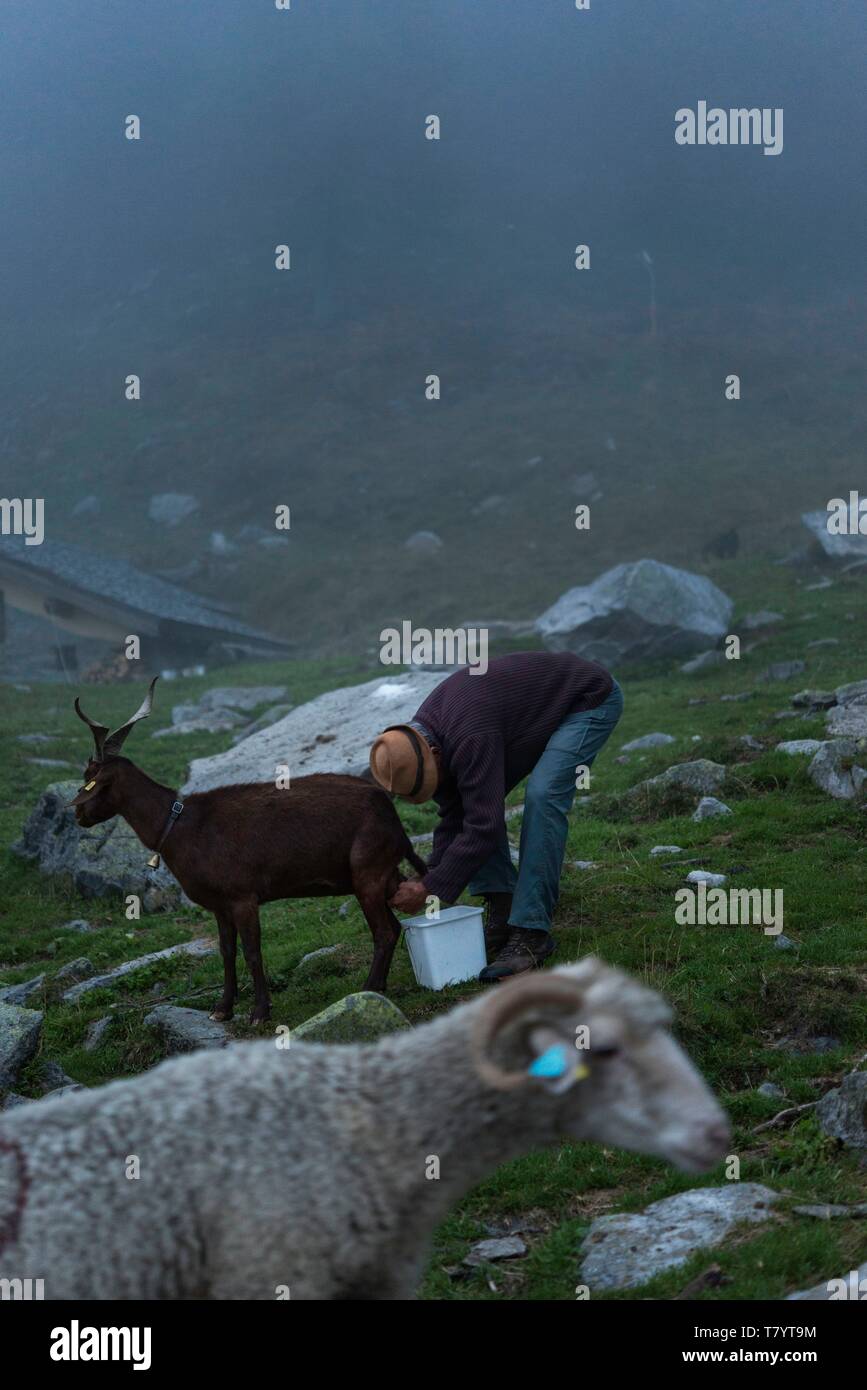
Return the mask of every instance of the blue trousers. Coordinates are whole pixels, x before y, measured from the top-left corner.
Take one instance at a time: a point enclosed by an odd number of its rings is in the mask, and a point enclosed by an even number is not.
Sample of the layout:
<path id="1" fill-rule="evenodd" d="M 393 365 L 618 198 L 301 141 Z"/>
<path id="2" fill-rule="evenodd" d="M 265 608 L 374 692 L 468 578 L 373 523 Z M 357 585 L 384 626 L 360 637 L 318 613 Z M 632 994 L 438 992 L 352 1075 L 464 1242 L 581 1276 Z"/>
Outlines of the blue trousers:
<path id="1" fill-rule="evenodd" d="M 523 928 L 549 931 L 559 894 L 559 885 L 568 831 L 568 817 L 576 792 L 576 767 L 590 766 L 612 733 L 623 711 L 623 694 L 616 680 L 611 693 L 598 708 L 569 715 L 549 740 L 526 785 L 520 845 L 518 872 L 512 862 L 504 821 L 498 847 L 473 878 L 468 890 L 472 895 L 508 891 L 514 894 L 509 923 Z"/>

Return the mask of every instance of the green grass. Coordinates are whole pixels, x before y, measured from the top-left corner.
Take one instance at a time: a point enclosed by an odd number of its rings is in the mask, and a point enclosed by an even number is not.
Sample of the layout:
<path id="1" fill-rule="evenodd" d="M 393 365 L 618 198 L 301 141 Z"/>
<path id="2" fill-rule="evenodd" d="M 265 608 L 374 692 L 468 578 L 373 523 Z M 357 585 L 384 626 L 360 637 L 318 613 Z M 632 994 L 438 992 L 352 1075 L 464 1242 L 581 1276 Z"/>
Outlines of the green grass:
<path id="1" fill-rule="evenodd" d="M 807 760 L 773 752 L 780 739 L 821 735 L 823 719 L 774 719 L 798 687 L 831 686 L 866 676 L 867 624 L 859 581 L 842 579 L 830 590 L 806 594 L 795 571 L 756 567 L 741 574 L 740 607 L 777 606 L 787 617 L 753 652 L 713 673 L 691 678 L 661 667 L 619 673 L 627 695 L 623 721 L 593 772 L 593 801 L 573 811 L 567 858 L 596 861 L 593 871 L 565 868 L 557 920 L 559 962 L 594 952 L 663 990 L 675 1008 L 678 1035 L 721 1096 L 734 1121 L 741 1179 L 763 1182 L 785 1195 L 769 1224 L 736 1233 L 723 1246 L 623 1297 L 672 1298 L 712 1261 L 722 1266 L 723 1282 L 700 1295 L 711 1299 L 771 1299 L 849 1269 L 867 1256 L 867 1223 L 849 1220 L 820 1223 L 791 1213 L 798 1201 L 849 1203 L 867 1198 L 867 1173 L 856 1155 L 821 1135 L 810 1111 L 790 1127 L 752 1134 L 780 1105 L 755 1093 L 762 1080 L 779 1082 L 791 1103 L 813 1100 L 867 1051 L 867 841 L 860 809 L 821 794 L 806 775 Z M 631 1210 L 695 1184 L 661 1162 L 587 1145 L 531 1155 L 501 1168 L 471 1193 L 440 1229 L 422 1295 L 431 1299 L 572 1299 L 578 1282 L 578 1251 L 591 1219 L 604 1211 Z M 126 922 L 118 901 L 80 899 L 7 850 L 51 773 L 26 762 L 32 756 L 64 758 L 83 766 L 90 736 L 71 714 L 71 692 L 57 685 L 21 693 L 1 687 L 0 840 L 0 980 L 6 984 L 46 971 L 49 982 L 61 964 L 83 953 L 101 967 L 214 930 L 207 914 L 191 910 Z M 200 961 L 170 960 L 71 1006 L 49 1003 L 40 1058 L 30 1066 L 19 1089 L 38 1095 L 38 1064 L 49 1057 L 87 1085 L 140 1071 L 157 1061 L 160 1049 L 141 1024 L 155 998 L 206 1009 L 218 995 L 222 967 L 215 957 Z M 294 1025 L 363 983 L 370 955 L 368 929 L 354 900 L 341 918 L 340 900 L 316 899 L 269 905 L 263 912 L 264 952 L 273 987 L 274 1021 Z M 798 942 L 798 951 L 782 952 L 756 927 L 678 927 L 673 895 L 686 870 L 648 858 L 656 843 L 681 845 L 684 858 L 730 875 L 732 885 L 784 889 L 786 934 Z M 674 763 L 708 756 L 730 770 L 723 796 L 735 815 L 694 825 L 689 808 L 623 800 L 628 788 Z M 371 671 L 335 662 L 292 662 L 244 668 L 243 680 L 284 682 L 296 703 L 334 685 L 369 678 Z M 189 758 L 230 746 L 229 734 L 150 741 L 143 731 L 131 751 L 152 775 L 175 786 L 183 780 Z M 469 1272 L 460 1265 L 471 1243 L 485 1235 L 484 1225 L 516 1217 L 532 1224 L 527 1258 Z M 473 983 L 434 994 L 418 989 L 402 942 L 392 969 L 389 995 L 414 1023 L 477 993 Z M 786 1034 L 834 1034 L 841 1048 L 821 1056 L 793 1056 L 773 1046 Z M 121 721 L 130 711 L 129 687 L 98 687 L 85 702 L 101 719 Z M 762 684 L 756 677 L 771 661 L 804 656 L 808 672 L 788 684 Z M 622 743 L 656 729 L 675 735 L 677 743 L 616 762 Z M 193 698 L 207 685 L 238 682 L 237 670 L 172 684 L 171 703 Z M 110 1011 L 117 1019 L 107 1044 L 94 1054 L 81 1047 L 88 1023 Z M 346 947 L 297 978 L 293 971 L 304 953 L 333 942 Z M 100 929 L 87 937 L 59 930 L 61 922 L 85 916 Z M 428 808 L 408 808 L 404 819 L 412 832 L 431 828 Z M 15 734 L 56 731 L 56 742 L 36 748 L 16 742 Z M 244 1038 L 249 985 L 242 970 L 242 1002 L 235 1033 Z M 764 753 L 747 753 L 736 740 L 747 731 L 764 741 Z M 833 632 L 841 645 L 807 651 L 807 642 Z M 743 703 L 720 702 L 719 695 L 753 689 L 757 694 Z M 722 1182 L 722 1168 L 699 1181 Z"/>

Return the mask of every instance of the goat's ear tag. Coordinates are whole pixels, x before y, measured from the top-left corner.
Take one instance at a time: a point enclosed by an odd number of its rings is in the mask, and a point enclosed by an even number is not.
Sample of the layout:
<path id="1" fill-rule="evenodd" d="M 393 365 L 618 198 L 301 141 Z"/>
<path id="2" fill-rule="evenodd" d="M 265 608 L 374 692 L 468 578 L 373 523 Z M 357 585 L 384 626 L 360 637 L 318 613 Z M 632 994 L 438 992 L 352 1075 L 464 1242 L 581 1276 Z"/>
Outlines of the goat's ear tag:
<path id="1" fill-rule="evenodd" d="M 89 791 L 93 789 L 96 784 L 95 780 L 92 780 L 85 784 L 83 791 Z"/>
<path id="2" fill-rule="evenodd" d="M 147 861 L 147 866 L 154 869 L 158 868 L 160 865 L 160 855 L 155 853 Z"/>

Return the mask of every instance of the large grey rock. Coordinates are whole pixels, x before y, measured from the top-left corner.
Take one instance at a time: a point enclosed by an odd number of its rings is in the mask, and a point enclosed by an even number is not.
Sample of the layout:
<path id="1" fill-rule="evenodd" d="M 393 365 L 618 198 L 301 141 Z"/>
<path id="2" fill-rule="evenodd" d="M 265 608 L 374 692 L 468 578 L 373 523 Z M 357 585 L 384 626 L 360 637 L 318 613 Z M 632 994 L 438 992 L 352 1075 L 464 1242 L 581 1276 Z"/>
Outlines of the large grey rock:
<path id="1" fill-rule="evenodd" d="M 789 1294 L 786 1301 L 840 1301 L 844 1300 L 863 1301 L 867 1292 L 867 1262 L 856 1269 L 813 1286 L 809 1289 Z"/>
<path id="2" fill-rule="evenodd" d="M 11 1089 L 15 1084 L 21 1071 L 36 1053 L 42 1032 L 43 1016 L 42 1012 L 0 1002 L 0 1092 Z"/>
<path id="3" fill-rule="evenodd" d="M 145 1026 L 155 1030 L 162 1037 L 171 1053 L 185 1052 L 203 1048 L 224 1047 L 230 1040 L 225 1024 L 212 1019 L 207 1014 L 200 1010 L 169 1005 L 159 1005 L 144 1017 Z"/>
<path id="4" fill-rule="evenodd" d="M 291 1037 L 308 1042 L 347 1043 L 372 1041 L 384 1035 L 410 1027 L 408 1020 L 392 1002 L 383 996 L 372 992 L 361 992 L 346 996 L 292 1030 Z"/>
<path id="5" fill-rule="evenodd" d="M 813 756 L 824 744 L 824 740 L 808 739 L 790 740 L 781 742 L 776 745 L 776 751 L 792 756 L 808 755 Z"/>
<path id="6" fill-rule="evenodd" d="M 75 1002 L 84 994 L 94 989 L 109 986 L 125 976 L 158 961 L 181 955 L 200 957 L 214 954 L 215 946 L 205 938 L 192 941 L 181 943 L 123 963 L 106 973 L 89 978 L 74 985 L 65 991 L 61 997 L 64 1003 Z"/>
<path id="7" fill-rule="evenodd" d="M 150 499 L 148 507 L 148 516 L 154 521 L 169 528 L 175 527 L 199 510 L 199 502 L 194 496 L 169 492 L 153 495 Z"/>
<path id="8" fill-rule="evenodd" d="M 148 852 L 128 825 L 119 817 L 89 829 L 80 828 L 68 803 L 80 788 L 78 782 L 57 782 L 46 787 L 24 826 L 20 840 L 12 846 L 13 852 L 24 858 L 36 861 L 42 873 L 70 881 L 79 893 L 88 898 L 133 894 L 138 895 L 146 912 L 173 910 L 182 904 L 181 887 L 163 865 L 155 871 L 146 866 Z"/>
<path id="9" fill-rule="evenodd" d="M 854 1072 L 845 1076 L 840 1086 L 826 1093 L 817 1104 L 815 1113 L 822 1132 L 842 1141 L 846 1146 L 867 1151 L 867 1072 Z"/>
<path id="10" fill-rule="evenodd" d="M 709 796 L 721 789 L 726 778 L 726 770 L 725 766 L 706 759 L 701 759 L 675 765 L 661 774 L 641 782 L 631 789 L 628 795 L 648 794 L 652 795 L 662 793 L 670 789 L 677 789 Z"/>
<path id="11" fill-rule="evenodd" d="M 569 650 L 612 666 L 627 661 L 688 654 L 703 649 L 726 634 L 733 606 L 732 601 L 705 577 L 648 559 L 610 569 L 589 585 L 568 590 L 536 620 L 536 629 L 551 650 Z"/>
<path id="12" fill-rule="evenodd" d="M 803 514 L 801 519 L 806 528 L 818 543 L 825 555 L 834 560 L 844 560 L 854 558 L 867 558 L 867 536 L 858 534 L 844 535 L 831 534 L 828 529 L 829 514 L 827 509 Z"/>
<path id="13" fill-rule="evenodd" d="M 828 709 L 837 703 L 837 696 L 835 692 L 809 688 L 796 693 L 791 699 L 791 703 L 794 708 L 819 709 Z"/>
<path id="14" fill-rule="evenodd" d="M 774 1191 L 760 1184 L 733 1182 L 726 1186 L 693 1189 L 653 1203 L 641 1213 L 604 1215 L 594 1221 L 582 1247 L 581 1280 L 594 1289 L 636 1288 L 667 1269 L 684 1264 L 697 1250 L 716 1246 L 740 1223 L 759 1223 L 769 1219 L 771 1206 L 779 1199 Z"/>
<path id="15" fill-rule="evenodd" d="M 837 799 L 853 800 L 860 794 L 867 778 L 867 751 L 863 751 L 855 739 L 836 739 L 825 742 L 815 755 L 808 768 L 808 775 L 821 789 Z"/>
<path id="16" fill-rule="evenodd" d="M 0 988 L 0 1002 L 20 1006 L 26 1006 L 31 997 L 39 994 L 43 989 L 46 977 L 44 972 L 24 982 Z"/>
<path id="17" fill-rule="evenodd" d="M 409 721 L 425 698 L 450 672 L 415 671 L 388 676 L 384 675 L 363 684 L 328 692 L 294 709 L 286 717 L 221 754 L 193 760 L 184 793 L 204 790 L 220 785 L 254 781 L 273 781 L 278 764 L 289 767 L 292 778 L 323 771 L 359 775 L 367 769 L 370 744 L 387 725 Z"/>

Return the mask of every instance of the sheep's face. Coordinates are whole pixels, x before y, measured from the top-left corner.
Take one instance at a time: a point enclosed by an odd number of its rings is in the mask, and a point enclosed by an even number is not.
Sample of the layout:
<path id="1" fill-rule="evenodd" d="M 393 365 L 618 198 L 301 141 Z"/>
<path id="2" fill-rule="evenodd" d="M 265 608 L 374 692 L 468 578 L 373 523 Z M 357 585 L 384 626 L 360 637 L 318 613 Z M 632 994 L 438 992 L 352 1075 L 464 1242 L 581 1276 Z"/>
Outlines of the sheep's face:
<path id="1" fill-rule="evenodd" d="M 587 1075 L 579 1079 L 561 1096 L 566 1130 L 571 1136 L 665 1158 L 685 1172 L 700 1172 L 712 1167 L 726 1154 L 730 1138 L 729 1125 L 724 1112 L 686 1054 L 662 1026 L 640 1037 L 632 1036 L 620 1021 L 602 1017 L 595 1026 L 591 1017 L 588 1025 L 590 1048 L 575 1055 L 582 1058 Z"/>
<path id="2" fill-rule="evenodd" d="M 115 783 L 117 774 L 116 760 L 102 762 L 92 759 L 87 762 L 84 774 L 84 784 L 70 804 L 75 810 L 76 820 L 80 827 L 88 828 L 104 822 L 118 814 L 118 809 Z"/>
<path id="3" fill-rule="evenodd" d="M 575 965 L 533 976 L 501 988 L 480 1013 L 475 1035 L 477 1067 L 492 1086 L 531 1096 L 534 1110 L 547 1121 L 551 1132 L 665 1158 L 686 1172 L 699 1172 L 713 1166 L 725 1155 L 731 1134 L 725 1114 L 693 1064 L 668 1031 L 670 1012 L 659 995 L 591 957 Z"/>

